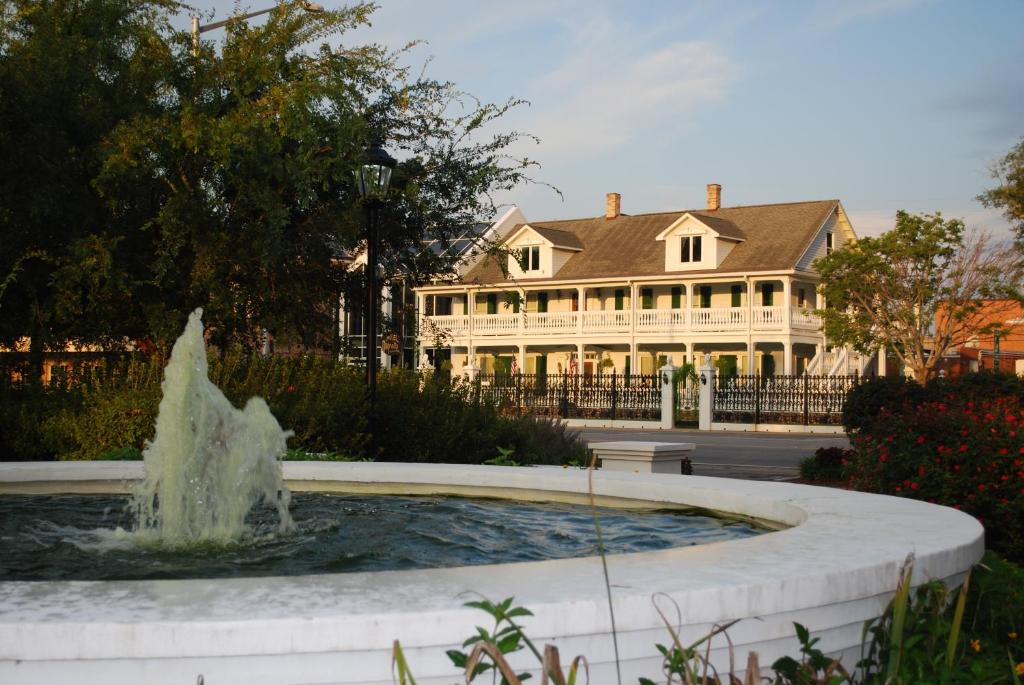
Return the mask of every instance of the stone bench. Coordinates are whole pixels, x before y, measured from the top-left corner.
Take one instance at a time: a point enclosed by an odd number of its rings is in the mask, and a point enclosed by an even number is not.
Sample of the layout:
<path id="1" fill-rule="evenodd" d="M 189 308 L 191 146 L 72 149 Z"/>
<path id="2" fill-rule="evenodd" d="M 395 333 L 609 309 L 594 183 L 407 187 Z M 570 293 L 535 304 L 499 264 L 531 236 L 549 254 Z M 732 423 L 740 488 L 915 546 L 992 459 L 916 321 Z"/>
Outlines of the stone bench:
<path id="1" fill-rule="evenodd" d="M 601 468 L 611 471 L 623 471 L 637 473 L 665 473 L 678 474 L 691 472 L 690 456 L 695 448 L 695 443 L 644 442 L 640 441 L 588 442 L 588 448 L 593 450 L 597 458 L 601 460 Z"/>

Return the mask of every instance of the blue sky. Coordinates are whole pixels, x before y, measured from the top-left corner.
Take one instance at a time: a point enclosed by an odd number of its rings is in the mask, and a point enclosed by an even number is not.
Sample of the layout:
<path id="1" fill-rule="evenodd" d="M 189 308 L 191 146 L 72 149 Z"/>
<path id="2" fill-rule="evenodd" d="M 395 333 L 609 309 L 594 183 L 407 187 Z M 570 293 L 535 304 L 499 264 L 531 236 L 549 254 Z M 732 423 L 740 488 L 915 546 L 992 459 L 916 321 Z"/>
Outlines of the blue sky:
<path id="1" fill-rule="evenodd" d="M 1006 236 L 1009 229 L 998 213 L 982 208 L 973 197 L 993 184 L 987 169 L 1024 135 L 1024 1 L 906 0 L 730 2 L 525 0 L 502 2 L 462 0 L 382 0 L 370 27 L 347 37 L 344 42 L 378 42 L 395 48 L 413 39 L 426 42 L 411 52 L 407 62 L 434 77 L 455 82 L 463 90 L 493 102 L 520 96 L 531 103 L 506 117 L 504 126 L 536 134 L 542 142 L 519 150 L 542 164 L 534 176 L 561 189 L 563 198 L 542 186 L 526 187 L 501 200 L 518 204 L 530 219 L 569 218 L 602 214 L 605 192 L 620 192 L 626 214 L 703 207 L 706 183 L 721 183 L 725 206 L 831 198 L 841 199 L 861 236 L 891 228 L 896 210 L 939 212 Z M 218 20 L 232 10 L 218 9 Z"/>

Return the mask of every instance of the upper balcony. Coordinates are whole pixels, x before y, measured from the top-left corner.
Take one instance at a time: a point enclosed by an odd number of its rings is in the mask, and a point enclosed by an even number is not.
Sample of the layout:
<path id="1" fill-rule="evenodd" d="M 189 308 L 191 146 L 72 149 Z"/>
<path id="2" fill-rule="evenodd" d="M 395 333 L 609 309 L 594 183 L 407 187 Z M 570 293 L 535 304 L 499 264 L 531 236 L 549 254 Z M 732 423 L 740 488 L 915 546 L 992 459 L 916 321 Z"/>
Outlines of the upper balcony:
<path id="1" fill-rule="evenodd" d="M 514 298 L 500 291 L 463 292 L 437 296 L 432 300 L 423 302 L 430 314 L 421 318 L 420 335 L 427 339 L 440 330 L 453 339 L 478 338 L 566 336 L 600 334 L 661 334 L 762 332 L 815 331 L 820 330 L 820 320 L 814 313 L 815 301 L 814 284 L 765 280 L 749 282 L 684 283 L 648 286 L 582 286 L 575 288 L 531 289 Z"/>
<path id="2" fill-rule="evenodd" d="M 785 331 L 787 327 L 784 306 L 756 306 L 749 308 L 719 308 L 619 311 L 605 311 L 455 315 L 445 315 L 424 317 L 430 328 L 444 330 L 453 338 L 465 338 L 472 332 L 473 337 L 525 336 L 562 336 L 578 334 L 681 333 L 694 332 L 699 333 L 755 331 Z M 794 307 L 790 311 L 788 327 L 795 330 L 814 331 L 820 329 L 820 320 L 811 310 Z M 421 335 L 427 335 L 427 329 L 421 325 Z"/>

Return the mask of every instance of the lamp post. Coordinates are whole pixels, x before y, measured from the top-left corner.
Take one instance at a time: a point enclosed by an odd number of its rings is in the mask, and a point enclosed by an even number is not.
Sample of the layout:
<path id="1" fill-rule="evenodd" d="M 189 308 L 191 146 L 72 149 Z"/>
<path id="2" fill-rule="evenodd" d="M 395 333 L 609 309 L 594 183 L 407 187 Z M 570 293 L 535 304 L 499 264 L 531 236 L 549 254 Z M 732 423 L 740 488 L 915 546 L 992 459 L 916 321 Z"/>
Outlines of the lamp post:
<path id="1" fill-rule="evenodd" d="M 273 7 L 233 17 L 227 20 L 223 20 L 204 25 L 200 25 L 198 16 L 192 15 L 191 20 L 192 52 L 193 56 L 198 55 L 199 48 L 200 34 L 205 32 L 223 27 L 233 20 L 245 20 L 268 13 L 277 8 Z M 322 12 L 324 8 L 318 4 L 310 2 L 302 2 L 299 7 L 308 12 Z"/>
<path id="2" fill-rule="evenodd" d="M 355 172 L 357 189 L 366 209 L 367 239 L 366 261 L 367 311 L 365 319 L 366 331 L 366 347 L 365 351 L 369 410 L 369 421 L 371 458 L 376 458 L 375 449 L 376 440 L 375 419 L 376 387 L 378 359 L 377 342 L 379 303 L 379 285 L 377 271 L 379 256 L 379 209 L 390 185 L 391 173 L 397 162 L 383 148 L 379 141 L 374 141 L 366 150 L 363 163 Z"/>

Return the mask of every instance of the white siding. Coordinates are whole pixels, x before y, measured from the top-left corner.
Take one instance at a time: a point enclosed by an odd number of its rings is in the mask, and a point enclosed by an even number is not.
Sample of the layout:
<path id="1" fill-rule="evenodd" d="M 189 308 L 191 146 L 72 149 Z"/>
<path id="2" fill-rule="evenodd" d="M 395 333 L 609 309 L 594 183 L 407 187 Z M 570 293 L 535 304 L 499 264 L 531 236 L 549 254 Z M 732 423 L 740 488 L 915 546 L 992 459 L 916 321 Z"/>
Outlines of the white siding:
<path id="1" fill-rule="evenodd" d="M 798 263 L 797 268 L 801 270 L 813 270 L 812 264 L 817 259 L 826 255 L 826 234 L 830 232 L 833 234 L 833 249 L 841 247 L 843 241 L 842 236 L 835 213 L 833 212 L 815 236 L 810 246 L 804 255 Z"/>

